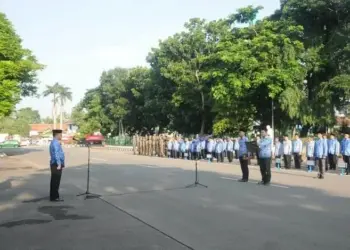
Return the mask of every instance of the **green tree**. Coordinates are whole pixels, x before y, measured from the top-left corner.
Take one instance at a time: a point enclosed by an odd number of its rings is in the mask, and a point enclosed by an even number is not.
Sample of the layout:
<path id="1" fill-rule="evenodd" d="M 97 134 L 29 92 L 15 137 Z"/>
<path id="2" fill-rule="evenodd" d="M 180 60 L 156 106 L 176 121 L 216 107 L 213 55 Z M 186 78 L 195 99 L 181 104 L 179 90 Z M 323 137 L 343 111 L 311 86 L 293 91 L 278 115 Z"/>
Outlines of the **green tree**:
<path id="1" fill-rule="evenodd" d="M 64 106 L 67 100 L 72 101 L 72 92 L 71 92 L 69 87 L 61 86 L 60 87 L 58 93 L 58 99 L 60 106 L 60 129 L 63 129 L 63 124 L 64 110 Z"/>
<path id="2" fill-rule="evenodd" d="M 35 94 L 37 90 L 37 77 L 36 72 L 43 69 L 43 65 L 39 64 L 31 51 L 22 47 L 22 42 L 20 38 L 16 33 L 11 23 L 4 14 L 0 12 L 0 118 L 7 115 L 11 114 L 15 106 L 20 100 L 21 96 L 27 96 Z"/>
<path id="3" fill-rule="evenodd" d="M 194 18 L 185 24 L 185 31 L 174 35 L 166 40 L 159 43 L 159 48 L 153 50 L 149 56 L 149 60 L 152 66 L 166 79 L 172 81 L 175 86 L 175 90 L 172 96 L 172 101 L 176 108 L 183 110 L 181 122 L 184 125 L 180 132 L 188 132 L 197 133 L 199 130 L 201 134 L 211 131 L 210 120 L 212 101 L 211 90 L 212 84 L 207 75 L 209 70 L 212 65 L 208 64 L 208 58 L 216 52 L 216 45 L 221 36 L 225 35 L 229 31 L 227 22 L 219 20 L 219 21 L 208 22 L 198 18 Z"/>
<path id="4" fill-rule="evenodd" d="M 52 95 L 52 119 L 54 123 L 54 129 L 56 129 L 57 119 L 57 105 L 59 100 L 59 96 L 62 89 L 62 86 L 58 83 L 57 82 L 53 85 L 46 85 L 46 89 L 43 93 L 43 95 L 44 97 Z"/>
<path id="5" fill-rule="evenodd" d="M 13 112 L 11 116 L 1 118 L 0 121 L 0 133 L 18 134 L 22 136 L 29 136 L 30 126 L 30 124 L 39 123 L 41 119 L 38 111 L 31 108 L 22 108 L 24 109 L 20 109 L 15 112 Z"/>
<path id="6" fill-rule="evenodd" d="M 294 112 L 289 104 L 293 103 L 299 107 L 303 96 L 297 92 L 303 87 L 303 81 L 306 76 L 306 68 L 302 65 L 305 52 L 303 44 L 300 40 L 302 35 L 302 27 L 293 25 L 286 21 L 273 21 L 265 19 L 254 24 L 251 18 L 255 18 L 257 9 L 249 7 L 238 10 L 238 14 L 230 15 L 229 23 L 244 22 L 251 24 L 247 27 L 233 27 L 232 32 L 218 43 L 218 51 L 212 58 L 213 64 L 218 66 L 212 68 L 211 75 L 216 84 L 212 89 L 217 108 L 221 113 L 217 118 L 218 125 L 214 125 L 218 132 L 225 132 L 225 125 L 229 131 L 237 124 L 246 128 L 252 125 L 252 121 L 258 121 L 262 124 L 271 124 L 271 103 L 274 101 L 278 115 L 287 119 L 298 119 L 298 112 Z M 281 98 L 288 92 L 294 92 L 287 100 Z M 241 122 L 236 121 L 241 118 Z"/>

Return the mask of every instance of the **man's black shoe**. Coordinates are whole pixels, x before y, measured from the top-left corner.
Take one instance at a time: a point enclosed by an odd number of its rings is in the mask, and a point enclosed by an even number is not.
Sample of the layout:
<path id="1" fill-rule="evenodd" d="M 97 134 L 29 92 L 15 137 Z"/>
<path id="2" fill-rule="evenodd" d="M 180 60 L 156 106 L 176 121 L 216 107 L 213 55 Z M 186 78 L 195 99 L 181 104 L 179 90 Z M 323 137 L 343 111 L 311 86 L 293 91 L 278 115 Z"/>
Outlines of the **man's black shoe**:
<path id="1" fill-rule="evenodd" d="M 246 179 L 242 179 L 238 180 L 238 182 L 248 182 L 248 180 Z"/>
<path id="2" fill-rule="evenodd" d="M 265 185 L 265 182 L 263 181 L 261 181 L 256 184 L 260 185 Z"/>
<path id="3" fill-rule="evenodd" d="M 56 198 L 58 199 L 50 199 L 51 202 L 63 202 L 64 200 L 60 198 Z"/>

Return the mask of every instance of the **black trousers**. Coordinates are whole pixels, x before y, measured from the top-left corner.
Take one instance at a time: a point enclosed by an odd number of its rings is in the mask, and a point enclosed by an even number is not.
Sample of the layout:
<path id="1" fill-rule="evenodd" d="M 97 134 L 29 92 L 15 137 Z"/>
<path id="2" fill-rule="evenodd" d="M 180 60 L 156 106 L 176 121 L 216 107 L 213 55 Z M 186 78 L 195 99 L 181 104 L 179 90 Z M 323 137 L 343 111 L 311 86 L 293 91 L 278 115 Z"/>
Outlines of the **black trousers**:
<path id="1" fill-rule="evenodd" d="M 235 150 L 235 159 L 239 159 L 239 150 Z"/>
<path id="2" fill-rule="evenodd" d="M 206 159 L 205 150 L 203 149 L 201 149 L 201 159 Z"/>
<path id="3" fill-rule="evenodd" d="M 286 169 L 290 169 L 291 167 L 291 155 L 283 155 L 284 161 L 284 165 Z"/>
<path id="4" fill-rule="evenodd" d="M 244 156 L 239 157 L 240 164 L 242 172 L 242 178 L 243 180 L 247 180 L 249 179 L 249 175 L 248 160 L 248 156 L 246 155 L 242 155 Z"/>
<path id="5" fill-rule="evenodd" d="M 196 152 L 192 152 L 191 155 L 191 159 L 194 160 L 198 160 L 199 158 L 199 154 L 201 153 Z"/>
<path id="6" fill-rule="evenodd" d="M 217 162 L 223 162 L 224 160 L 223 152 L 219 153 L 216 153 Z"/>
<path id="7" fill-rule="evenodd" d="M 233 161 L 233 152 L 231 151 L 227 151 L 227 157 L 230 163 Z"/>
<path id="8" fill-rule="evenodd" d="M 271 179 L 271 158 L 259 158 L 259 162 L 260 170 L 262 177 L 262 181 L 266 184 L 270 183 Z"/>
<path id="9" fill-rule="evenodd" d="M 330 168 L 330 170 L 336 170 L 337 165 L 338 161 L 338 159 L 337 155 L 332 154 L 328 154 L 328 160 Z"/>
<path id="10" fill-rule="evenodd" d="M 324 170 L 326 159 L 320 158 L 315 158 L 315 165 L 319 168 L 319 172 L 320 176 L 323 176 L 324 172 Z"/>
<path id="11" fill-rule="evenodd" d="M 346 174 L 349 175 L 350 173 L 350 156 L 343 155 L 343 159 L 346 165 Z"/>
<path id="12" fill-rule="evenodd" d="M 301 157 L 300 153 L 293 153 L 294 159 L 295 168 L 298 169 L 302 168 L 301 167 Z"/>
<path id="13" fill-rule="evenodd" d="M 54 200 L 59 198 L 59 190 L 62 173 L 62 168 L 59 170 L 57 169 L 58 165 L 56 164 L 52 164 L 50 167 L 51 171 L 50 190 L 50 200 Z M 62 167 L 64 167 L 63 165 Z"/>

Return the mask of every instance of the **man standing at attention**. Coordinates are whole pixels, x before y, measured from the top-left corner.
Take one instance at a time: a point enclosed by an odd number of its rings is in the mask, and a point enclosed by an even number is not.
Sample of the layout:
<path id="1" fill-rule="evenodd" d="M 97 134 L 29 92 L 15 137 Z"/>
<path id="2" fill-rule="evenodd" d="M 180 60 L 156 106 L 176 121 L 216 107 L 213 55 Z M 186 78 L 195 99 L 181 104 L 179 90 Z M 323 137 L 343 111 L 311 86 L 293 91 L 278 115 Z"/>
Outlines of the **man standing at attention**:
<path id="1" fill-rule="evenodd" d="M 241 182 L 248 182 L 249 178 L 248 159 L 248 151 L 246 143 L 248 142 L 248 139 L 243 131 L 242 131 L 238 134 L 240 134 L 239 143 L 239 159 L 242 172 L 242 179 L 238 181 Z"/>
<path id="2" fill-rule="evenodd" d="M 314 152 L 315 162 L 318 167 L 319 169 L 318 179 L 324 179 L 324 172 L 325 162 L 327 158 L 328 154 L 327 141 L 324 140 L 321 133 L 318 133 L 318 139 L 315 143 L 315 149 L 314 147 L 315 153 Z"/>
<path id="3" fill-rule="evenodd" d="M 64 153 L 61 146 L 60 141 L 62 137 L 62 130 L 53 130 L 53 139 L 50 144 L 50 167 L 51 171 L 50 192 L 50 201 L 57 202 L 62 201 L 64 200 L 60 199 L 59 192 L 60 183 L 61 179 L 62 171 L 65 166 L 65 158 Z"/>
<path id="4" fill-rule="evenodd" d="M 289 136 L 284 136 L 283 147 L 283 151 L 284 165 L 286 169 L 290 169 L 291 167 L 291 158 L 292 148 L 292 144 L 288 137 Z"/>
<path id="5" fill-rule="evenodd" d="M 271 138 L 267 136 L 267 130 L 264 128 L 261 132 L 262 139 L 260 140 L 258 144 L 259 148 L 259 164 L 262 177 L 262 181 L 258 184 L 266 185 L 269 185 L 271 180 L 271 165 L 272 145 L 272 140 Z"/>
<path id="6" fill-rule="evenodd" d="M 344 139 L 342 140 L 341 147 L 341 154 L 343 155 L 343 159 L 346 165 L 346 174 L 349 175 L 350 173 L 350 141 L 349 134 L 347 133 L 344 134 Z"/>
<path id="7" fill-rule="evenodd" d="M 332 170 L 336 170 L 337 165 L 338 161 L 338 157 L 340 153 L 340 144 L 338 140 L 336 139 L 334 134 L 332 134 L 331 133 L 330 138 L 328 141 L 328 161 L 330 168 L 328 169 Z"/>
<path id="8" fill-rule="evenodd" d="M 294 159 L 295 167 L 296 169 L 300 169 L 301 167 L 301 161 L 302 145 L 303 147 L 301 139 L 300 141 L 299 135 L 295 135 L 295 139 L 292 144 L 292 148 Z"/>

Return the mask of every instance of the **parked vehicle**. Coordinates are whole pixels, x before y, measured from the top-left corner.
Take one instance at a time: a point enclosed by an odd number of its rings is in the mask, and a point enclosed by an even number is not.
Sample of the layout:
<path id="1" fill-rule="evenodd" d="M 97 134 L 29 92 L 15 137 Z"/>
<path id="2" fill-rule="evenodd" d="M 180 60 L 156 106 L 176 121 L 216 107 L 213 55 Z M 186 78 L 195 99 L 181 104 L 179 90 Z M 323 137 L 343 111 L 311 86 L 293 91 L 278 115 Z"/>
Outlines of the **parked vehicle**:
<path id="1" fill-rule="evenodd" d="M 20 143 L 16 140 L 8 140 L 6 141 L 5 141 L 1 143 L 0 144 L 0 148 L 16 148 L 20 147 Z"/>

